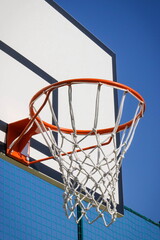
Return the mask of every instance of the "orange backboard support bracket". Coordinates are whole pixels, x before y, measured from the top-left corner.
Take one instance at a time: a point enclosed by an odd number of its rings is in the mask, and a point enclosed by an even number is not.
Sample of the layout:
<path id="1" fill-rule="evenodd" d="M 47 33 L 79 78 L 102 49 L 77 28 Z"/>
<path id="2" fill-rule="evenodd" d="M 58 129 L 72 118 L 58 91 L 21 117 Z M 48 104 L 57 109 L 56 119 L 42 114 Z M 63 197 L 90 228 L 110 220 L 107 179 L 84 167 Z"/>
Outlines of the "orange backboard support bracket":
<path id="1" fill-rule="evenodd" d="M 7 155 L 22 163 L 29 166 L 28 155 L 23 153 L 23 149 L 28 145 L 29 147 L 29 143 L 32 136 L 39 133 L 40 132 L 35 130 L 37 130 L 37 127 L 35 123 L 33 123 L 29 130 L 26 131 L 25 134 L 20 137 L 22 132 L 23 132 L 26 127 L 26 126 L 30 125 L 31 120 L 28 118 L 26 118 L 21 120 L 8 124 L 7 141 Z"/>

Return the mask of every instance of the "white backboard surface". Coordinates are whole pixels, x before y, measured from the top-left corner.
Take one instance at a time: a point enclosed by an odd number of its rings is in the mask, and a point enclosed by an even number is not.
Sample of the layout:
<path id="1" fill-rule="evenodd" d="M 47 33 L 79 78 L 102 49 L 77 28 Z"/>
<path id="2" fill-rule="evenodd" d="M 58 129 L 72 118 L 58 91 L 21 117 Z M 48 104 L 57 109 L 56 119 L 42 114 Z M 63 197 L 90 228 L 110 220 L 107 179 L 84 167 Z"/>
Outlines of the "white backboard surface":
<path id="1" fill-rule="evenodd" d="M 0 102 L 0 134 L 1 152 L 5 155 L 5 144 L 7 124 L 14 122 L 27 117 L 29 113 L 28 108 L 30 100 L 34 94 L 42 88 L 52 83 L 63 80 L 75 78 L 94 78 L 107 79 L 112 81 L 116 81 L 115 64 L 115 54 L 62 9 L 54 2 L 50 0 L 26 0 L 16 0 L 12 1 L 6 0 L 1 0 L 0 15 L 1 28 L 0 35 L 1 40 L 0 45 L 1 50 L 0 55 L 1 68 L 0 73 L 1 99 Z M 93 118 L 93 102 L 95 98 L 95 91 L 93 86 L 86 87 L 80 86 L 75 91 L 75 112 L 78 128 L 85 129 L 90 128 Z M 102 93 L 101 102 L 102 107 L 99 128 L 114 127 L 117 102 L 115 92 L 109 90 L 107 95 Z M 61 187 L 62 183 L 61 174 L 57 162 L 52 159 L 45 162 L 36 164 L 32 166 L 35 175 L 42 174 L 45 179 Z M 67 102 L 67 96 L 62 90 L 53 98 L 53 103 L 59 120 L 63 127 L 69 127 L 69 122 Z M 37 136 L 31 142 L 31 151 L 33 159 L 38 159 L 49 155 L 48 148 L 43 144 Z M 119 213 L 123 215 L 122 181 L 120 173 L 120 179 L 117 188 L 117 200 Z M 46 113 L 44 121 L 51 121 L 49 114 Z M 13 164 L 16 160 L 10 160 Z M 16 163 L 19 167 L 22 164 Z M 84 115 L 81 113 L 82 107 Z M 23 167 L 26 171 L 28 167 Z"/>

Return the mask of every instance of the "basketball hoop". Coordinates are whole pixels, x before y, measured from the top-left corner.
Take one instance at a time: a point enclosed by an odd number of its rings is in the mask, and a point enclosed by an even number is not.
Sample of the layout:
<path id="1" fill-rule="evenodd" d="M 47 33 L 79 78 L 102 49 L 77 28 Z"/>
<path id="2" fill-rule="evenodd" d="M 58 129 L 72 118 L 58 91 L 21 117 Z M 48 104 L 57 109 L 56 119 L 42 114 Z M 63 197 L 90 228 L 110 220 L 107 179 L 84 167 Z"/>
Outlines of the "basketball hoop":
<path id="1" fill-rule="evenodd" d="M 34 163 L 50 159 L 54 159 L 58 162 L 64 184 L 64 208 L 68 218 L 75 217 L 77 224 L 84 216 L 90 224 L 94 222 L 99 218 L 102 218 L 105 226 L 109 226 L 116 220 L 117 216 L 116 188 L 118 182 L 118 178 L 123 158 L 129 147 L 132 141 L 137 125 L 145 110 L 145 103 L 141 95 L 131 88 L 119 83 L 107 80 L 86 78 L 84 79 L 75 79 L 67 80 L 55 83 L 44 88 L 34 95 L 30 102 L 30 118 L 21 120 L 15 123 L 9 124 L 8 128 L 7 143 L 7 154 L 13 158 L 28 166 Z M 91 129 L 77 129 L 73 106 L 72 91 L 73 86 L 79 84 L 94 84 L 96 87 L 96 93 L 94 107 L 94 115 L 93 124 Z M 123 93 L 121 99 L 118 113 L 115 121 L 115 125 L 108 128 L 98 128 L 98 121 L 101 90 L 102 86 L 108 87 L 119 90 Z M 50 100 L 50 96 L 56 89 L 68 86 L 68 99 L 71 128 L 60 126 Z M 37 134 L 41 134 L 52 155 L 51 157 L 39 159 L 34 161 L 29 161 L 27 156 L 22 153 L 23 149 L 28 143 L 32 136 Z M 121 123 L 126 95 L 130 95 L 137 100 L 137 106 L 132 120 Z M 45 122 L 41 117 L 41 112 L 47 105 L 50 110 L 52 122 L 55 124 Z M 96 209 L 96 217 L 92 218 L 90 215 L 90 209 Z M 81 209 L 81 214 L 77 220 L 76 209 L 79 205 Z M 58 144 L 53 132 L 57 132 L 60 140 Z M 121 139 L 119 145 L 117 139 L 117 133 L 121 133 Z M 66 143 L 72 148 L 66 151 L 65 144 Z M 43 99 L 38 107 L 36 106 L 37 102 L 41 98 Z M 93 138 L 93 145 L 90 145 L 89 138 Z M 104 215 L 108 212 L 110 219 L 108 220 Z M 106 153 L 104 148 L 108 148 Z"/>

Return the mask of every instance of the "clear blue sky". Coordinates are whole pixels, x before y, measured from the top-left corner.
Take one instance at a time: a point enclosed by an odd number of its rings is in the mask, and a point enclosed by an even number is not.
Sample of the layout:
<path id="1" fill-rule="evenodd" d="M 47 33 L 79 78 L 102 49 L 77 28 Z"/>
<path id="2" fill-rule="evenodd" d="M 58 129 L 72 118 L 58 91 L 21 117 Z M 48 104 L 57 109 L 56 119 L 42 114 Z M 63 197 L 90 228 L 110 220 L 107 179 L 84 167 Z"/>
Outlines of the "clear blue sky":
<path id="1" fill-rule="evenodd" d="M 117 57 L 117 81 L 128 85 L 138 91 L 145 98 L 147 106 L 146 112 L 144 117 L 140 122 L 133 142 L 124 160 L 123 166 L 124 204 L 134 210 L 156 222 L 160 221 L 160 156 L 159 152 L 160 146 L 159 140 L 160 130 L 160 103 L 159 105 L 160 83 L 160 0 L 72 0 L 55 0 L 56 2 L 115 53 Z"/>

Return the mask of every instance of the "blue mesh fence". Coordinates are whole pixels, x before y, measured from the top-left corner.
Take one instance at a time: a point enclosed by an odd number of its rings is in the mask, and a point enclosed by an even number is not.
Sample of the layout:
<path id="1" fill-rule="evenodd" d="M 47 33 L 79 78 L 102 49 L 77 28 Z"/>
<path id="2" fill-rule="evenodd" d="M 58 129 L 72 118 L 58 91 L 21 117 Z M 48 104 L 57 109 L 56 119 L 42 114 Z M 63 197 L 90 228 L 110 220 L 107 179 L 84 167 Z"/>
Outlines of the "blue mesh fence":
<path id="1" fill-rule="evenodd" d="M 0 240 L 58 240 L 74 240 L 78 239 L 89 240 L 132 240 L 160 240 L 160 226 L 130 209 L 125 206 L 125 217 L 117 219 L 116 223 L 115 223 L 108 228 L 105 227 L 100 219 L 90 226 L 84 219 L 83 224 L 79 229 L 79 235 L 77 225 L 73 219 L 68 220 L 65 215 L 62 207 L 63 203 L 62 195 L 64 191 L 27 172 L 9 163 L 4 160 L 0 159 L 0 217 Z"/>

